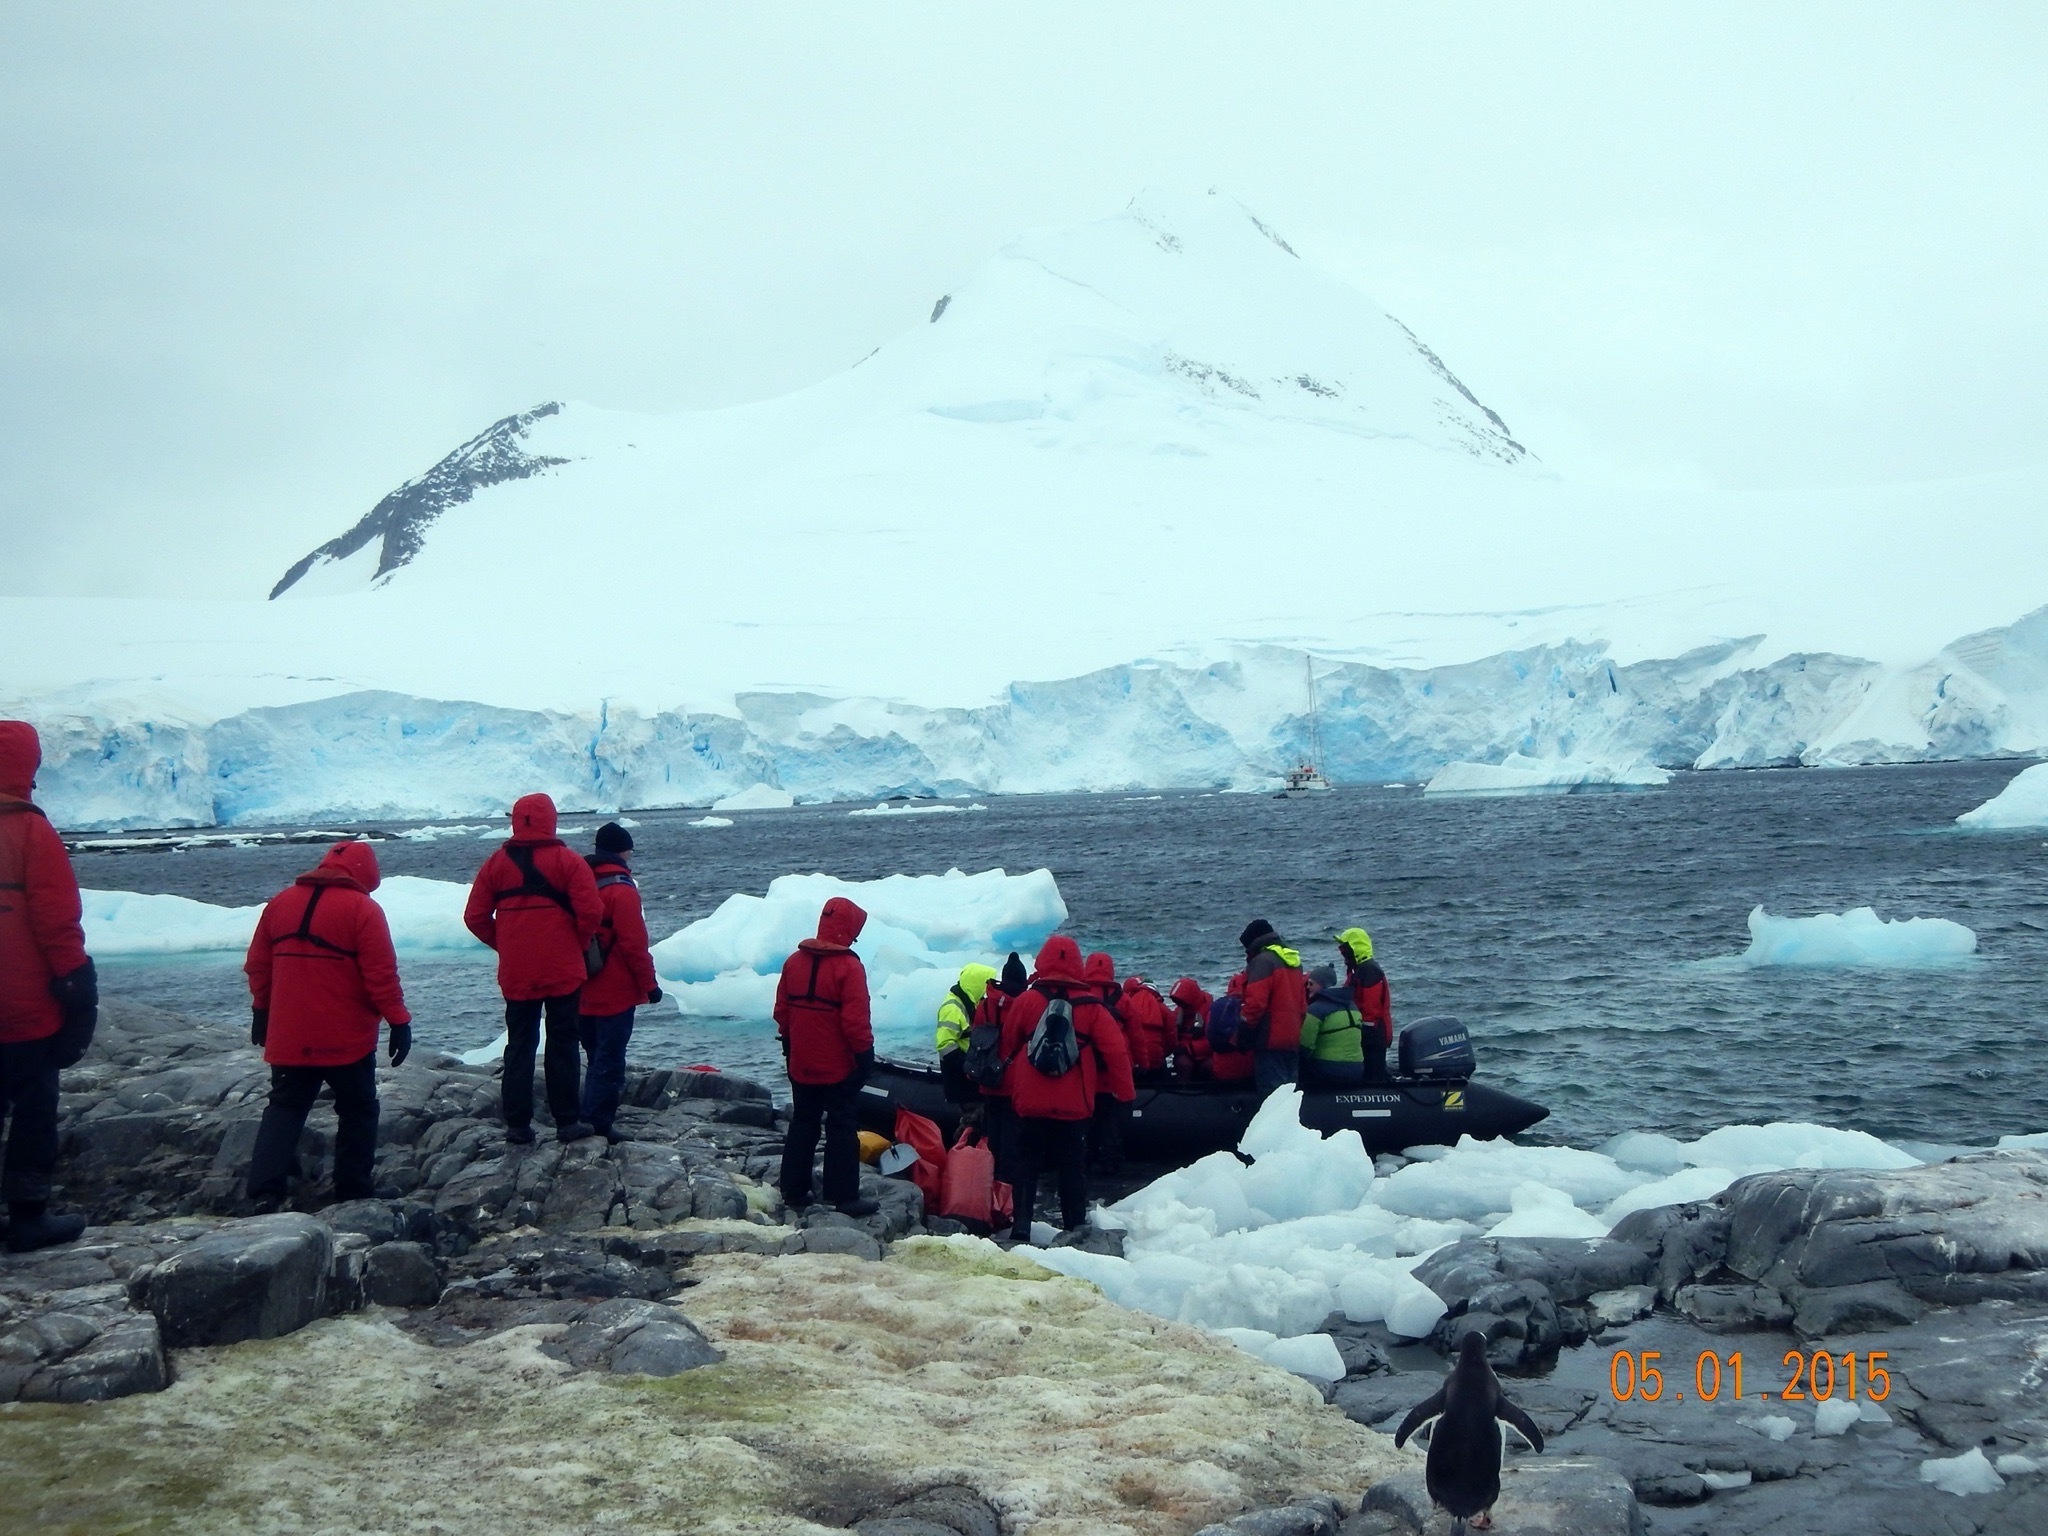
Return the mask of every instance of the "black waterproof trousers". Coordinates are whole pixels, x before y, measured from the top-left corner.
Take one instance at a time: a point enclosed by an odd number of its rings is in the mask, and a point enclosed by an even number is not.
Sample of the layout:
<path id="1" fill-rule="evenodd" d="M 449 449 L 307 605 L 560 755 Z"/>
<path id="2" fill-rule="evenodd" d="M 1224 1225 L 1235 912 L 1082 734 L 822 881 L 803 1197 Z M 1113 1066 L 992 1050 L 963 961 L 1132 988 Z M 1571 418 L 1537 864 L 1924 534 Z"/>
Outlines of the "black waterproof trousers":
<path id="1" fill-rule="evenodd" d="M 1254 1051 L 1254 1071 L 1256 1088 L 1261 1101 L 1278 1087 L 1296 1083 L 1298 1067 L 1298 1051 L 1294 1049 L 1262 1049 Z"/>
<path id="2" fill-rule="evenodd" d="M 58 1147 L 59 1070 L 50 1061 L 50 1039 L 0 1044 L 0 1117 L 9 1121 L 3 1171 L 0 1175 L 0 1197 L 9 1202 L 46 1202 L 50 1197 Z"/>
<path id="3" fill-rule="evenodd" d="M 1019 1116 L 1016 1163 L 1018 1176 L 1014 1188 L 1014 1217 L 1012 1235 L 1017 1241 L 1029 1241 L 1040 1173 L 1057 1170 L 1062 1226 L 1070 1231 L 1086 1222 L 1088 1195 L 1087 1163 L 1089 1120 L 1068 1121 Z"/>
<path id="4" fill-rule="evenodd" d="M 323 1084 L 332 1087 L 337 1123 L 333 1195 L 340 1201 L 371 1198 L 379 1113 L 374 1051 L 354 1063 L 336 1066 L 271 1066 L 272 1086 L 252 1154 L 247 1187 L 251 1199 L 276 1199 L 284 1197 L 302 1131 Z"/>
<path id="5" fill-rule="evenodd" d="M 534 1065 L 545 1014 L 546 1040 L 544 1060 L 545 1087 L 549 1113 L 558 1129 L 578 1122 L 581 1094 L 581 1039 L 578 1026 L 580 991 L 541 1000 L 507 1000 L 505 1014 L 508 1039 L 503 1058 L 502 1099 L 504 1122 L 508 1129 L 530 1128 L 533 1114 Z"/>
<path id="6" fill-rule="evenodd" d="M 1098 1094 L 1088 1137 L 1090 1162 L 1093 1169 L 1108 1177 L 1115 1178 L 1121 1176 L 1124 1160 L 1124 1134 L 1133 1107 L 1105 1094 Z"/>
<path id="7" fill-rule="evenodd" d="M 792 1206 L 808 1204 L 812 1200 L 813 1168 L 822 1127 L 824 1143 L 823 1200 L 830 1204 L 843 1204 L 860 1198 L 858 1120 L 861 1078 L 858 1073 L 836 1084 L 816 1085 L 791 1082 L 792 1106 L 778 1183 L 786 1203 Z"/>

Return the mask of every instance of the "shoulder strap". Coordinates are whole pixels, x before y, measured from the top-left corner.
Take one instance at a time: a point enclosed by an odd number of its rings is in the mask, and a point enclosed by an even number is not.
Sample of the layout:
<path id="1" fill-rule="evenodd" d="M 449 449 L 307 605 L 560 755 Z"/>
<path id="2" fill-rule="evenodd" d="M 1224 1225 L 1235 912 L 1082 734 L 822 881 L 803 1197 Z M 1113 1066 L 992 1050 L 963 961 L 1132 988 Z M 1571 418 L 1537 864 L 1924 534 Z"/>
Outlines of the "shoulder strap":
<path id="1" fill-rule="evenodd" d="M 305 906 L 297 930 L 284 937 L 307 942 L 317 947 L 344 956 L 353 957 L 357 953 L 311 932 L 314 913 L 327 887 L 316 884 L 311 887 L 311 894 Z"/>
<path id="2" fill-rule="evenodd" d="M 504 851 L 523 876 L 521 885 L 497 892 L 495 899 L 499 902 L 516 895 L 537 895 L 553 901 L 567 911 L 573 912 L 573 906 L 567 894 L 538 871 L 533 847 L 508 841 L 504 846 Z"/>
<path id="3" fill-rule="evenodd" d="M 811 968 L 805 991 L 786 1000 L 791 1003 L 807 1002 L 823 1004 L 828 1001 L 819 996 L 816 989 L 820 970 L 824 956 L 815 951 L 805 951 L 811 962 Z"/>

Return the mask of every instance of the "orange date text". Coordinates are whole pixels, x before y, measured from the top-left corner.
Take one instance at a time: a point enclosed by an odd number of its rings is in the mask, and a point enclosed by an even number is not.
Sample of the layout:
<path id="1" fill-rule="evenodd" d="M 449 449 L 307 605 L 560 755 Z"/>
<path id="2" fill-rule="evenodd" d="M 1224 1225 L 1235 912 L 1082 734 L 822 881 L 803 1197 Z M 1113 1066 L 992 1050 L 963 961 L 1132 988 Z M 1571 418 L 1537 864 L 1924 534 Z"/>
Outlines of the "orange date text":
<path id="1" fill-rule="evenodd" d="M 1682 1374 L 1667 1380 L 1669 1372 L 1683 1373 L 1683 1362 L 1668 1365 L 1660 1351 L 1617 1351 L 1610 1360 L 1610 1391 L 1614 1401 L 1683 1402 L 1689 1397 L 1698 1402 L 1740 1401 L 1745 1397 L 1743 1353 L 1736 1352 L 1723 1356 L 1709 1350 L 1696 1355 L 1688 1383 Z M 1779 1385 L 1762 1387 L 1748 1400 L 1823 1401 L 1838 1397 L 1883 1402 L 1891 1393 L 1887 1351 L 1833 1355 L 1825 1351 L 1804 1352 L 1793 1348 L 1782 1355 Z"/>

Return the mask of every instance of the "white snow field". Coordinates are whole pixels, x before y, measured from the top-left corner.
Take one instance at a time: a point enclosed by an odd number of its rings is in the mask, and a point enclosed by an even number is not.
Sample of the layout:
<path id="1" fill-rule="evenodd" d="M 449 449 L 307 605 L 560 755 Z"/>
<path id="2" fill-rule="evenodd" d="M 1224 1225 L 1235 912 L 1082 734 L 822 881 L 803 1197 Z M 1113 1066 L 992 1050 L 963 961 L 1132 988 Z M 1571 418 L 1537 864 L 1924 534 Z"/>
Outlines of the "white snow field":
<path id="1" fill-rule="evenodd" d="M 1702 767 L 1850 763 L 2048 751 L 2048 473 L 2033 471 L 1935 485 L 1737 494 L 1573 485 L 1538 460 L 1420 338 L 1224 195 L 1147 192 L 1114 218 L 1018 238 L 902 335 L 839 375 L 782 398 L 713 411 L 639 415 L 550 401 L 490 426 L 279 578 L 222 549 L 220 591 L 189 600 L 111 600 L 70 593 L 0 598 L 0 710 L 34 720 L 46 740 L 42 798 L 61 825 L 108 828 L 500 815 L 517 793 L 544 788 L 569 809 L 720 804 L 761 787 L 796 800 L 1270 783 L 1307 745 L 1304 657 L 1314 657 L 1328 775 L 1339 782 L 1427 779 L 1448 763 L 1535 759 Z M 504 593 L 532 580 L 532 551 L 587 547 L 596 526 L 627 552 L 610 585 L 632 622 L 567 644 L 556 626 L 505 624 Z M 963 575 L 1001 592 L 1001 618 L 956 644 Z M 1712 576 L 1674 591 L 1673 571 Z"/>
<path id="2" fill-rule="evenodd" d="M 1986 831 L 2048 828 L 2048 762 L 2025 769 L 2006 785 L 2000 793 L 1984 804 L 1957 817 L 1957 824 L 1965 829 Z"/>
<path id="3" fill-rule="evenodd" d="M 225 907 L 173 895 L 84 889 L 81 893 L 87 948 L 98 958 L 246 950 L 263 907 Z M 381 882 L 374 898 L 385 912 L 397 949 L 413 952 L 486 952 L 461 921 L 469 890 L 468 885 L 409 876 L 389 876 Z"/>
<path id="4" fill-rule="evenodd" d="M 1909 968 L 1949 965 L 1968 961 L 1978 951 L 1977 935 L 1966 925 L 1940 918 L 1881 919 L 1871 907 L 1856 908 L 1841 914 L 1821 914 L 1805 917 L 1772 917 L 1759 905 L 1748 914 L 1749 946 L 1733 963 L 1749 967 L 1858 967 Z"/>
<path id="5" fill-rule="evenodd" d="M 999 965 L 1010 950 L 1033 953 L 1068 916 L 1053 875 L 1044 869 L 1013 876 L 1000 869 L 967 874 L 954 869 L 941 876 L 892 875 L 865 883 L 816 874 L 778 876 L 764 895 L 734 894 L 714 911 L 654 946 L 654 960 L 664 988 L 685 1016 L 741 1021 L 755 1028 L 770 1017 L 775 988 L 783 963 L 801 940 L 814 935 L 823 903 L 832 896 L 847 896 L 869 914 L 855 947 L 868 971 L 873 1022 L 878 1049 L 929 1053 L 935 1011 L 963 965 L 977 960 Z"/>
<path id="6" fill-rule="evenodd" d="M 1567 793 L 1589 789 L 1660 787 L 1670 781 L 1671 772 L 1646 762 L 1618 763 L 1591 762 L 1570 758 L 1538 759 L 1512 752 L 1498 764 L 1456 762 L 1446 765 L 1425 784 L 1424 793 L 1434 795 L 1486 795 L 1532 793 Z"/>
<path id="7" fill-rule="evenodd" d="M 1299 1358 L 1273 1344 L 1313 1333 L 1334 1309 L 1357 1321 L 1383 1321 L 1396 1335 L 1424 1337 L 1443 1315 L 1443 1304 L 1411 1272 L 1430 1251 L 1480 1233 L 1576 1238 L 1601 1236 L 1632 1209 L 1709 1197 L 1745 1174 L 1797 1167 L 1900 1168 L 1919 1160 L 1864 1133 L 1800 1123 L 1724 1127 L 1690 1143 L 1644 1132 L 1615 1138 L 1599 1151 L 1463 1139 L 1453 1148 L 1411 1148 L 1406 1166 L 1379 1175 L 1355 1131 L 1324 1138 L 1299 1124 L 1300 1091 L 1287 1087 L 1268 1097 L 1239 1144 L 1250 1166 L 1228 1153 L 1212 1154 L 1093 1214 L 1097 1224 L 1126 1234 L 1123 1258 L 1060 1247 L 1031 1253 L 1035 1262 L 1093 1282 L 1118 1304 L 1225 1332 L 1262 1357 L 1315 1377 L 1328 1363 L 1306 1343 Z"/>

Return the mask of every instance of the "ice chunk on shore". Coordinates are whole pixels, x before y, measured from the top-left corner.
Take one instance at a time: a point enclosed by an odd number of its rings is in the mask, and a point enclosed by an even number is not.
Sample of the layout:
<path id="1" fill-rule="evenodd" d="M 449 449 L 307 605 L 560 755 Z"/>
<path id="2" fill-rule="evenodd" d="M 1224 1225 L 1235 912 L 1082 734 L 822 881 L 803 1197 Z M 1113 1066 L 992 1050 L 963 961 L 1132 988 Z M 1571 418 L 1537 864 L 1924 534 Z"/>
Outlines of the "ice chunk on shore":
<path id="1" fill-rule="evenodd" d="M 1615 764 L 1566 758 L 1539 759 L 1511 752 L 1499 765 L 1458 761 L 1445 766 L 1424 785 L 1425 795 L 1488 795 L 1526 793 L 1564 793 L 1588 789 L 1657 787 L 1669 782 L 1670 771 L 1642 762 Z"/>
<path id="2" fill-rule="evenodd" d="M 1842 913 L 1796 918 L 1772 917 L 1759 905 L 1747 917 L 1751 943 L 1735 963 L 1750 967 L 1864 967 L 1909 968 L 1947 965 L 1966 961 L 1977 952 L 1977 936 L 1968 926 L 1940 918 L 1882 919 L 1868 906 Z"/>
<path id="3" fill-rule="evenodd" d="M 1489 1229 L 1489 1236 L 1540 1238 L 1596 1238 L 1606 1236 L 1610 1222 L 1579 1209 L 1566 1192 L 1536 1183 L 1526 1183 L 1516 1187 L 1510 1195 L 1511 1213 Z"/>
<path id="4" fill-rule="evenodd" d="M 714 802 L 710 808 L 714 812 L 742 811 L 768 809 L 788 809 L 795 805 L 794 795 L 787 790 L 763 784 L 756 784 Z"/>
<path id="5" fill-rule="evenodd" d="M 1619 1167 L 1613 1159 L 1596 1152 L 1564 1147 L 1524 1147 L 1509 1142 L 1481 1141 L 1465 1136 L 1442 1157 L 1426 1162 L 1415 1162 L 1382 1180 L 1373 1193 L 1374 1202 L 1390 1210 L 1436 1220 L 1476 1220 L 1512 1210 L 1515 1191 L 1525 1185 L 1548 1186 L 1577 1206 L 1605 1205 L 1648 1179 Z"/>
<path id="6" fill-rule="evenodd" d="M 81 891 L 87 949 L 98 958 L 246 951 L 263 906 L 225 907 L 174 895 L 95 890 Z M 393 875 L 383 881 L 373 897 L 386 913 L 396 947 L 407 952 L 484 952 L 461 920 L 469 889 L 461 883 Z"/>
<path id="7" fill-rule="evenodd" d="M 1796 1429 L 1797 1425 L 1796 1420 L 1787 1415 L 1765 1415 L 1755 1420 L 1752 1425 L 1761 1433 L 1774 1442 L 1782 1442 L 1789 1439 Z"/>
<path id="8" fill-rule="evenodd" d="M 2048 829 L 2048 762 L 2025 769 L 2008 783 L 1996 797 L 1956 818 L 1956 825 L 1973 830 Z"/>
<path id="9" fill-rule="evenodd" d="M 1981 1448 L 1975 1447 L 1958 1457 L 1923 1460 L 1920 1469 L 1920 1479 L 1946 1492 L 1959 1496 L 1997 1492 L 2005 1486 L 2005 1481 L 1985 1457 Z"/>
<path id="10" fill-rule="evenodd" d="M 1013 876 L 999 869 L 967 874 L 954 870 L 942 876 L 893 875 L 874 881 L 848 881 L 821 874 L 778 876 L 763 895 L 731 895 L 715 911 L 653 947 L 656 969 L 683 1014 L 695 1017 L 762 1021 L 768 1018 L 781 966 L 800 941 L 814 935 L 823 903 L 833 896 L 847 896 L 870 914 L 855 947 L 867 967 L 873 1020 L 882 1049 L 928 1048 L 931 1018 L 963 965 L 973 961 L 999 963 L 1012 948 L 1030 954 L 1067 916 L 1053 874 L 1043 869 Z"/>
<path id="11" fill-rule="evenodd" d="M 1814 1434 L 1818 1437 L 1825 1438 L 1842 1436 L 1859 1421 L 1861 1414 L 1857 1403 L 1844 1399 L 1829 1399 L 1815 1404 Z"/>

